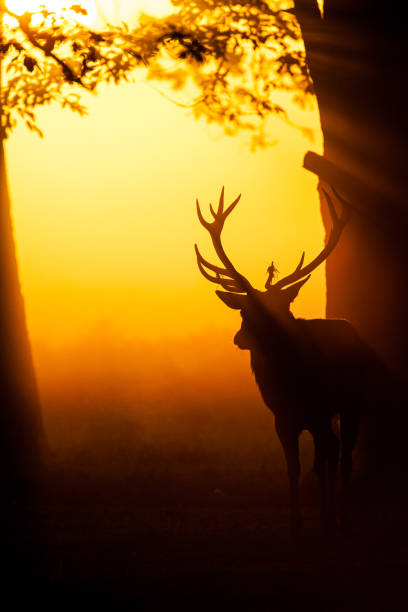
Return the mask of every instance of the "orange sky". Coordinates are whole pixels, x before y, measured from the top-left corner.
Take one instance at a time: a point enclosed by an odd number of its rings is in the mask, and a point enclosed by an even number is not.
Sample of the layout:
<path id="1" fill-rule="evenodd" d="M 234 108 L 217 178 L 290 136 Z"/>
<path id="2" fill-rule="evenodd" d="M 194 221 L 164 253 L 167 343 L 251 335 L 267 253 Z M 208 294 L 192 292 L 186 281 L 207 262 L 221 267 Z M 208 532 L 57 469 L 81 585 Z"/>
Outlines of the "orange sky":
<path id="1" fill-rule="evenodd" d="M 259 287 L 264 284 L 266 267 L 273 258 L 282 274 L 292 269 L 304 248 L 311 258 L 320 249 L 323 235 L 313 177 L 300 167 L 307 148 L 320 149 L 320 136 L 311 144 L 298 131 L 273 118 L 269 124 L 270 134 L 279 141 L 274 147 L 254 153 L 249 152 L 247 135 L 228 139 L 218 127 L 195 121 L 190 112 L 171 104 L 147 84 L 141 71 L 130 85 L 102 87 L 98 96 L 85 96 L 90 115 L 82 119 L 56 107 L 43 109 L 37 114 L 45 135 L 43 141 L 20 126 L 7 143 L 7 159 L 20 267 L 31 337 L 58 342 L 106 325 L 126 335 L 158 338 L 188 334 L 211 327 L 228 328 L 238 325 L 237 313 L 230 313 L 214 294 L 214 287 L 198 274 L 192 247 L 197 240 L 205 256 L 214 259 L 208 238 L 196 219 L 194 201 L 197 195 L 205 209 L 209 202 L 217 199 L 221 186 L 225 184 L 227 200 L 242 192 L 243 198 L 225 230 L 225 242 L 233 260 Z M 323 270 L 318 270 L 303 290 L 295 305 L 295 313 L 304 316 L 321 316 L 324 308 Z M 101 5 L 108 16 L 125 16 L 127 3 L 109 5 L 107 0 Z M 318 115 L 291 109 L 292 116 L 316 128 Z"/>
<path id="2" fill-rule="evenodd" d="M 225 228 L 225 246 L 237 267 L 260 289 L 264 285 L 267 267 L 273 258 L 282 275 L 294 269 L 304 248 L 311 259 L 320 249 L 324 239 L 314 177 L 300 167 L 307 149 L 321 150 L 317 113 L 289 108 L 292 119 L 315 128 L 316 140 L 311 144 L 301 133 L 272 117 L 268 130 L 277 145 L 251 154 L 248 134 L 228 139 L 219 127 L 196 121 L 191 114 L 158 95 L 139 71 L 133 83 L 116 87 L 101 87 L 99 95 L 84 97 L 90 113 L 84 119 L 55 107 L 41 109 L 37 117 L 46 137 L 42 140 L 20 126 L 6 144 L 8 171 L 20 271 L 30 333 L 48 430 L 55 440 L 61 428 L 60 410 L 68 414 L 107 402 L 118 410 L 118 397 L 126 397 L 123 409 L 140 412 L 147 398 L 156 397 L 161 410 L 169 409 L 168 397 L 175 397 L 173 404 L 190 406 L 198 388 L 208 389 L 208 398 L 240 397 L 248 387 L 249 402 L 260 401 L 245 356 L 233 346 L 232 339 L 240 324 L 239 314 L 226 308 L 214 294 L 215 286 L 204 279 L 197 268 L 192 244 L 197 241 L 204 256 L 215 262 L 208 236 L 196 218 L 194 198 L 198 197 L 204 210 L 218 199 L 221 186 L 225 185 L 227 202 L 241 192 L 242 199 Z M 302 290 L 293 310 L 298 316 L 315 317 L 324 314 L 324 268 L 319 269 Z M 157 370 L 162 381 L 158 387 Z"/>

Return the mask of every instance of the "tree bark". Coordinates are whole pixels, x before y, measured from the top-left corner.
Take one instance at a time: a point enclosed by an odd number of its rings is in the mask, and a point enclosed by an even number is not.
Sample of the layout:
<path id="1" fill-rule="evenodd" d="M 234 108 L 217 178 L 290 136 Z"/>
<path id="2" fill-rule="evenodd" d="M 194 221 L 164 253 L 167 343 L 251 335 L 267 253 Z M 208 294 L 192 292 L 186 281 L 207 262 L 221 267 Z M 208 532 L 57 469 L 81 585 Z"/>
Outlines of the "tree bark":
<path id="1" fill-rule="evenodd" d="M 408 176 L 405 159 L 408 118 L 405 93 L 406 55 L 401 14 L 402 2 L 396 2 L 389 9 L 377 0 L 326 0 L 322 17 L 315 0 L 296 0 L 296 14 L 301 27 L 309 68 L 314 84 L 319 110 L 324 143 L 324 158 L 337 167 L 344 176 L 349 176 L 349 196 L 355 209 L 354 214 L 338 246 L 327 262 L 327 317 L 346 317 L 362 335 L 402 377 L 408 369 L 408 329 L 406 312 L 408 297 L 408 255 L 406 246 L 408 235 Z M 322 216 L 328 231 L 328 217 L 323 204 Z"/>
<path id="2" fill-rule="evenodd" d="M 3 143 L 0 139 L 0 348 L 0 468 L 3 491 L 10 497 L 18 493 L 23 483 L 39 469 L 45 442 L 40 405 L 26 322 L 24 303 L 20 288 L 7 184 Z"/>
<path id="3" fill-rule="evenodd" d="M 408 420 L 402 383 L 408 374 L 408 332 L 407 315 L 408 293 L 408 175 L 405 158 L 408 121 L 405 86 L 406 73 L 405 22 L 402 18 L 402 1 L 398 0 L 390 8 L 378 0 L 325 0 L 323 17 L 315 0 L 295 0 L 296 13 L 302 32 L 308 65 L 316 93 L 324 142 L 324 158 L 308 153 L 305 158 L 305 166 L 338 188 L 352 202 L 353 214 L 342 235 L 340 242 L 326 263 L 327 317 L 348 319 L 362 338 L 374 348 L 390 368 L 391 374 L 385 375 L 381 393 L 373 404 L 365 407 L 363 434 L 360 438 L 360 452 L 367 469 L 377 481 L 379 468 L 392 467 L 385 470 L 386 478 L 405 470 L 407 465 L 405 434 L 408 428 Z M 330 232 L 330 221 L 325 202 L 321 200 L 321 212 L 326 231 Z"/>

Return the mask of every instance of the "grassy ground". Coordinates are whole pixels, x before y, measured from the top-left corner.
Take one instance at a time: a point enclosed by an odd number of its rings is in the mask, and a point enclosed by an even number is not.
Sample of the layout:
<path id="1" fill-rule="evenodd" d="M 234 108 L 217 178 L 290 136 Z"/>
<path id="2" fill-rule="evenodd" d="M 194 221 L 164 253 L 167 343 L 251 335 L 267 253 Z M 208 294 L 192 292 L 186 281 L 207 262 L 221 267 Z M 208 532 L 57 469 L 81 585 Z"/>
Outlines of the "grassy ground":
<path id="1" fill-rule="evenodd" d="M 406 609 L 406 580 L 408 565 L 408 540 L 406 530 L 407 504 L 385 494 L 380 496 L 373 486 L 354 483 L 352 504 L 354 519 L 351 533 L 326 535 L 319 528 L 315 485 L 307 479 L 303 482 L 304 530 L 295 540 L 289 532 L 285 482 L 271 484 L 263 473 L 242 476 L 239 471 L 219 474 L 197 470 L 180 474 L 132 476 L 125 479 L 106 479 L 59 468 L 49 473 L 35 504 L 26 506 L 23 552 L 16 554 L 13 589 L 15 605 L 28 594 L 32 605 L 39 604 L 42 610 L 95 608 L 146 610 L 201 610 L 290 611 L 295 610 L 332 611 L 394 611 Z"/>

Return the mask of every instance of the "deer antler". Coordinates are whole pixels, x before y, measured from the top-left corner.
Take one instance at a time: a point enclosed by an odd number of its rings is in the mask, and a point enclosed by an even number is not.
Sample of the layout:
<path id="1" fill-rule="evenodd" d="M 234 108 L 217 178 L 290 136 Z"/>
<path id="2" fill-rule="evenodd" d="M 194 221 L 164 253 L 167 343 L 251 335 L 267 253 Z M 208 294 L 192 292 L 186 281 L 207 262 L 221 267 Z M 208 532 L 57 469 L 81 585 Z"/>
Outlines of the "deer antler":
<path id="1" fill-rule="evenodd" d="M 332 187 L 331 188 L 334 194 L 342 206 L 342 212 L 338 215 L 332 200 L 329 194 L 323 187 L 319 186 L 319 190 L 323 192 L 328 206 L 332 222 L 332 230 L 324 248 L 310 263 L 303 267 L 305 253 L 303 251 L 299 264 L 293 272 L 277 282 L 273 286 L 280 289 L 297 281 L 307 276 L 323 262 L 335 248 L 340 238 L 342 232 L 351 215 L 351 210 L 350 203 L 340 196 L 336 190 Z M 268 278 L 266 288 L 270 287 L 271 283 Z"/>
<path id="2" fill-rule="evenodd" d="M 203 258 L 196 244 L 195 247 L 198 267 L 204 277 L 212 282 L 219 284 L 227 291 L 235 293 L 246 293 L 252 289 L 249 281 L 238 272 L 226 254 L 222 245 L 221 238 L 221 233 L 226 219 L 230 214 L 238 203 L 240 199 L 240 194 L 225 211 L 224 208 L 224 186 L 221 191 L 217 212 L 215 211 L 210 203 L 210 211 L 214 220 L 211 222 L 206 221 L 202 214 L 198 200 L 196 200 L 197 212 L 200 223 L 210 234 L 214 248 L 220 260 L 224 264 L 224 268 L 214 265 Z"/>

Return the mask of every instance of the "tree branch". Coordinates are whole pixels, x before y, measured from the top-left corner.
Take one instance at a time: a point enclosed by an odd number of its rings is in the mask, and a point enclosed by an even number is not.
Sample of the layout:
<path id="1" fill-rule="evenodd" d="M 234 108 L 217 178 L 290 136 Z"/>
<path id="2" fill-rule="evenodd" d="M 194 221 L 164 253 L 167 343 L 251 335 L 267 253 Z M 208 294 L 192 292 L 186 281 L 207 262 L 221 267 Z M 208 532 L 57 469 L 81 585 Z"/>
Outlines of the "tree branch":
<path id="1" fill-rule="evenodd" d="M 80 77 L 75 74 L 68 64 L 45 46 L 40 44 L 35 37 L 29 25 L 29 21 L 26 19 L 27 14 L 19 15 L 5 7 L 5 12 L 17 21 L 21 30 L 25 35 L 30 43 L 36 48 L 40 50 L 44 55 L 54 60 L 58 64 L 59 64 L 67 81 L 74 82 L 84 87 Z"/>

